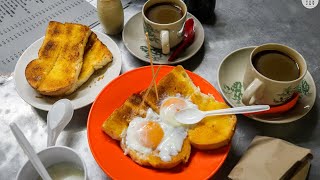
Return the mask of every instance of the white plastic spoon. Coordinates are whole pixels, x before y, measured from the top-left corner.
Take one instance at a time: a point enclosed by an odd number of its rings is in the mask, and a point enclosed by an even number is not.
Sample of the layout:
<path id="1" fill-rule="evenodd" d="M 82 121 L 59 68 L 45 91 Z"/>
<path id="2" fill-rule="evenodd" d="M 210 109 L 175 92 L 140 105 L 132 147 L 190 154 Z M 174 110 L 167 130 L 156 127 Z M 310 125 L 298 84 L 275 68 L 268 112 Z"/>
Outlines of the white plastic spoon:
<path id="1" fill-rule="evenodd" d="M 222 109 L 210 111 L 201 111 L 197 109 L 193 108 L 189 108 L 183 109 L 175 113 L 175 120 L 183 124 L 195 124 L 201 121 L 204 117 L 209 116 L 219 115 L 238 114 L 250 113 L 263 111 L 271 109 L 269 105 L 253 105 L 251 106 L 247 106 L 232 108 Z"/>
<path id="2" fill-rule="evenodd" d="M 19 128 L 15 123 L 12 123 L 9 125 L 17 141 L 28 157 L 30 161 L 34 167 L 41 177 L 42 179 L 47 180 L 52 180 L 43 164 L 30 144 Z"/>
<path id="3" fill-rule="evenodd" d="M 61 99 L 53 104 L 53 105 L 49 111 L 47 117 L 47 129 L 48 133 L 47 146 L 54 146 L 56 142 L 57 138 L 61 132 L 71 120 L 73 115 L 74 109 L 69 99 Z"/>

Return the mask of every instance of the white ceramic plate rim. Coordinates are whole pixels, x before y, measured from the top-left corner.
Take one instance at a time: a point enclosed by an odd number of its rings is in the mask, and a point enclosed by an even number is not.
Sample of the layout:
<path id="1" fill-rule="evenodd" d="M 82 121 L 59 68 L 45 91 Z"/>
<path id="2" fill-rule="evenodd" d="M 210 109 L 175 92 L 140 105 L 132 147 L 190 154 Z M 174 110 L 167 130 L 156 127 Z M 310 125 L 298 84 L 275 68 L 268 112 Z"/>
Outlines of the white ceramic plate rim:
<path id="1" fill-rule="evenodd" d="M 285 120 L 269 120 L 271 121 L 252 115 L 246 117 L 262 122 L 272 124 L 280 124 L 289 123 L 298 120 L 306 115 L 312 108 L 314 104 L 316 96 L 316 88 L 313 89 L 314 92 L 312 100 L 312 103 L 310 100 L 310 108 L 309 108 L 303 113 L 299 115 L 289 118 Z M 239 51 L 249 49 L 253 49 L 258 46 L 249 46 L 247 47 L 240 48 L 238 49 L 233 51 L 226 56 L 225 57 L 221 62 L 218 68 L 217 78 L 218 82 L 219 89 L 224 98 L 228 103 L 230 105 L 233 107 L 236 107 L 223 92 L 222 87 L 221 89 L 220 75 L 220 71 L 222 66 L 226 59 L 228 59 L 230 56 Z M 307 71 L 306 77 L 308 75 L 311 80 L 310 83 L 312 83 L 311 87 L 316 87 L 312 75 Z"/>
<path id="2" fill-rule="evenodd" d="M 111 38 L 104 34 L 93 30 L 94 33 L 96 33 L 100 41 L 106 45 L 113 55 L 113 60 L 105 72 L 102 71 L 106 69 L 106 67 L 102 68 L 98 73 L 94 78 L 96 72 L 90 77 L 88 81 L 84 84 L 74 93 L 62 98 L 68 98 L 73 105 L 74 109 L 78 109 L 90 104 L 94 101 L 96 97 L 99 93 L 109 82 L 115 78 L 120 74 L 122 62 L 121 58 L 121 54 L 119 49 L 117 45 Z M 45 37 L 42 37 L 29 46 L 24 52 L 19 59 L 15 67 L 14 74 L 14 80 L 16 89 L 18 93 L 23 100 L 29 104 L 34 107 L 42 110 L 49 111 L 52 104 L 60 98 L 54 98 L 43 96 L 37 93 L 28 83 L 25 76 L 25 69 L 28 63 L 32 60 L 38 57 L 37 53 Z M 77 93 L 85 94 L 77 97 Z"/>
<path id="3" fill-rule="evenodd" d="M 200 22 L 197 18 L 190 13 L 188 11 L 188 15 L 192 17 L 195 21 L 195 25 L 199 28 L 196 32 L 195 40 L 194 40 L 195 42 L 198 37 L 200 39 L 199 44 L 199 45 L 195 47 L 193 51 L 185 56 L 178 58 L 175 60 L 171 62 L 165 61 L 167 62 L 161 61 L 153 61 L 154 64 L 164 64 L 171 65 L 180 63 L 189 59 L 198 52 L 201 47 L 202 47 L 204 40 L 204 30 L 201 23 Z M 136 53 L 130 48 L 128 43 L 126 43 L 126 36 L 125 32 L 128 27 L 128 24 L 131 23 L 132 19 L 136 17 L 137 16 L 142 16 L 142 12 L 138 12 L 138 13 L 132 16 L 125 25 L 122 32 L 122 39 L 126 48 L 132 55 L 141 60 L 145 62 L 150 63 L 149 59 L 139 56 L 138 53 Z"/>

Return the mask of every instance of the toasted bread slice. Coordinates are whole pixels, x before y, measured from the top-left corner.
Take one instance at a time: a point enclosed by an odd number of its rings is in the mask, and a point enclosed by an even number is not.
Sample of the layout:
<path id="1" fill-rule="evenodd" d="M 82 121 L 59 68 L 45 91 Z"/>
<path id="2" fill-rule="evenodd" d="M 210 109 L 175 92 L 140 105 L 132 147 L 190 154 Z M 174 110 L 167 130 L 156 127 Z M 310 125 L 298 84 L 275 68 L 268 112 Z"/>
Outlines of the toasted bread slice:
<path id="1" fill-rule="evenodd" d="M 82 67 L 84 50 L 89 37 L 91 33 L 89 27 L 83 25 L 70 23 L 65 23 L 64 27 L 66 32 L 66 38 L 61 41 L 65 44 L 62 47 L 58 57 L 54 64 L 53 68 L 51 70 L 45 77 L 37 89 L 41 94 L 53 96 L 59 96 L 63 95 L 68 91 L 76 86 L 77 80 Z"/>
<path id="2" fill-rule="evenodd" d="M 236 127 L 237 120 L 235 115 L 225 115 L 223 116 L 213 116 L 207 117 L 194 126 L 188 130 L 188 137 L 193 147 L 200 149 L 210 150 L 219 148 L 228 144 L 232 138 Z M 198 108 L 203 111 L 207 111 L 211 110 L 229 108 L 225 103 L 216 101 L 213 96 L 207 95 L 200 92 L 195 92 L 191 97 L 192 102 L 198 105 Z"/>
<path id="3" fill-rule="evenodd" d="M 185 98 L 190 98 L 194 104 L 198 105 L 199 109 L 205 111 L 217 109 L 228 108 L 226 104 L 221 102 L 217 102 L 213 96 L 204 94 L 200 92 L 199 88 L 196 87 L 182 66 L 178 66 L 160 80 L 157 86 L 160 101 L 156 100 L 155 88 L 151 89 L 149 94 L 146 98 L 146 102 L 155 112 L 159 113 L 159 109 L 161 100 L 169 96 L 175 96 L 178 94 Z M 188 130 L 188 137 L 192 146 L 201 149 L 215 149 L 223 146 L 230 142 L 234 132 L 236 124 L 236 115 L 230 115 L 228 116 L 218 116 L 208 117 L 203 120 L 199 123 Z M 144 90 L 141 95 L 145 94 Z"/>
<path id="4" fill-rule="evenodd" d="M 147 108 L 143 103 L 142 105 L 142 96 L 139 94 L 133 94 L 125 101 L 123 105 L 115 110 L 108 118 L 103 124 L 102 127 L 103 131 L 107 134 L 112 138 L 119 141 L 122 139 L 122 135 L 123 131 L 127 129 L 129 123 L 134 117 L 138 116 L 145 117 Z"/>
<path id="5" fill-rule="evenodd" d="M 128 154 L 132 159 L 134 161 L 139 164 L 143 166 L 150 166 L 159 169 L 169 169 L 174 167 L 180 164 L 181 163 L 185 164 L 187 163 L 190 156 L 191 150 L 191 146 L 189 140 L 186 138 L 183 143 L 181 150 L 177 155 L 172 157 L 170 161 L 162 161 L 155 151 L 150 154 L 146 155 L 138 152 L 132 149 L 127 148 L 124 142 L 125 141 L 121 141 L 121 146 L 124 151 L 128 153 Z"/>
<path id="6" fill-rule="evenodd" d="M 148 105 L 156 112 L 159 113 L 160 102 L 165 98 L 169 96 L 173 96 L 180 95 L 187 98 L 191 96 L 194 92 L 198 91 L 198 88 L 194 85 L 192 81 L 184 69 L 180 64 L 176 67 L 170 72 L 166 75 L 158 82 L 157 87 L 159 97 L 160 101 L 158 101 L 157 102 L 155 89 L 153 86 L 151 89 L 145 100 Z M 140 93 L 143 95 L 144 96 L 146 92 L 146 90 Z"/>
<path id="7" fill-rule="evenodd" d="M 96 34 L 92 32 L 87 43 L 85 53 L 83 59 L 83 64 L 77 81 L 75 86 L 66 93 L 66 94 L 70 94 L 80 87 L 80 86 L 86 82 L 95 71 L 103 67 L 109 63 L 112 62 L 112 54 L 106 45 L 105 45 L 98 39 Z"/>
<path id="8" fill-rule="evenodd" d="M 57 22 L 53 21 L 49 22 L 49 23 L 43 43 L 38 53 L 38 59 L 32 60 L 27 66 L 25 70 L 25 75 L 28 82 L 34 89 L 37 89 L 42 82 L 50 71 L 51 71 L 59 56 L 62 48 L 64 46 L 66 37 L 66 29 L 64 28 L 64 24 Z"/>

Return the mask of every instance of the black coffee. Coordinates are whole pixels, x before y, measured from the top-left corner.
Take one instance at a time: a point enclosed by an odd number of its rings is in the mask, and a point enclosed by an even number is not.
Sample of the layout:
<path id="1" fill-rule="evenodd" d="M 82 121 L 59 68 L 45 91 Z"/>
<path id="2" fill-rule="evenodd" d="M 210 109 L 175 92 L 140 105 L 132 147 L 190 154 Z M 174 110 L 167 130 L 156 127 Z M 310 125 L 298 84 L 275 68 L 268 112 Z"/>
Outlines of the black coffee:
<path id="1" fill-rule="evenodd" d="M 183 12 L 181 8 L 177 5 L 172 3 L 157 3 L 159 4 L 155 4 L 148 8 L 145 13 L 147 18 L 153 22 L 161 24 L 167 24 L 172 23 L 177 21 L 183 17 Z"/>
<path id="2" fill-rule="evenodd" d="M 300 74 L 299 66 L 298 65 L 291 57 L 284 53 L 276 50 L 267 50 L 257 53 L 253 58 L 253 64 L 257 71 L 261 73 L 263 75 L 271 79 L 279 81 L 291 81 L 299 78 Z"/>

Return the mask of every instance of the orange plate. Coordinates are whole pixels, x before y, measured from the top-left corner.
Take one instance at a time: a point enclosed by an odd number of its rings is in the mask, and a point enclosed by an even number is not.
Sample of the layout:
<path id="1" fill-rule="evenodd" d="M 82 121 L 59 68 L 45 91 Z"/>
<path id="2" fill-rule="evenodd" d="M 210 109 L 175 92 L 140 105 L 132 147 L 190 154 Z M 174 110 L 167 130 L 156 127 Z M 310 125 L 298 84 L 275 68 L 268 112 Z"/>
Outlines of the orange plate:
<path id="1" fill-rule="evenodd" d="M 125 156 L 117 141 L 112 139 L 102 131 L 102 124 L 115 109 L 121 106 L 128 97 L 134 93 L 139 92 L 147 88 L 151 81 L 151 74 L 152 74 L 150 66 L 137 68 L 122 75 L 110 82 L 100 93 L 95 100 L 91 108 L 88 118 L 87 128 L 88 134 L 87 133 L 90 149 L 95 159 L 104 172 L 113 179 L 131 179 L 135 178 L 152 179 L 159 179 L 163 180 L 172 179 L 206 179 L 212 176 L 219 168 L 225 160 L 230 149 L 230 145 L 211 151 L 201 151 L 193 148 L 191 154 L 188 164 L 184 166 L 183 165 L 170 170 L 158 170 L 140 166 L 130 159 L 130 157 Z M 211 84 L 201 77 L 189 71 L 186 71 L 196 85 L 200 87 L 202 92 L 212 94 L 218 101 L 223 102 L 223 99 L 219 93 Z M 158 75 L 157 81 L 171 71 L 175 67 L 163 65 Z"/>

